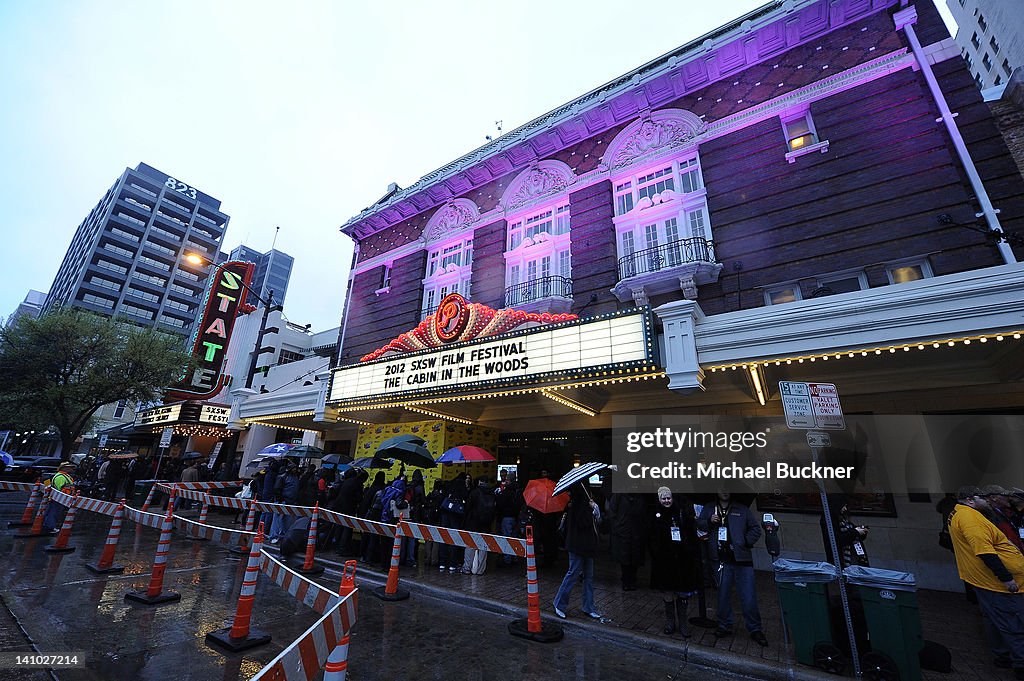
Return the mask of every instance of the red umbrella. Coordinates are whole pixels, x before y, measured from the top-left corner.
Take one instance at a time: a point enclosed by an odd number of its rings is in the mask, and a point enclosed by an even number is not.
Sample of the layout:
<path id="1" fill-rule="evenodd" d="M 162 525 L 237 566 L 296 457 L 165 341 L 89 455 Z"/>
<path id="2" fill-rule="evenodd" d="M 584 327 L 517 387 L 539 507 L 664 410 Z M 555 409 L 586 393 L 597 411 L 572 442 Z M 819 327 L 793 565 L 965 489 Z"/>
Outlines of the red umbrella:
<path id="1" fill-rule="evenodd" d="M 482 448 L 468 445 L 460 445 L 452 448 L 448 450 L 437 459 L 437 463 L 456 463 L 479 462 L 487 462 L 494 461 L 495 457 Z"/>
<path id="2" fill-rule="evenodd" d="M 523 495 L 526 505 L 542 513 L 554 513 L 563 511 L 569 503 L 569 494 L 563 493 L 553 496 L 555 482 L 549 479 L 543 478 L 529 481 L 524 491 Z"/>

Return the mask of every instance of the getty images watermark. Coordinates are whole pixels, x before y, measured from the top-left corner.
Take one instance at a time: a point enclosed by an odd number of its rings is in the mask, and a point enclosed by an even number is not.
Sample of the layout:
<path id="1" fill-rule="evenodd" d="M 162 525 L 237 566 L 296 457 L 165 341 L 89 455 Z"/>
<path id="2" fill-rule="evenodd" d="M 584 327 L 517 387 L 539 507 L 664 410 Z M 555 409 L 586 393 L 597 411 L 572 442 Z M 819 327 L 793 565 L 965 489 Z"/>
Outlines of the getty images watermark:
<path id="1" fill-rule="evenodd" d="M 1016 455 L 1024 438 L 1024 416 L 848 416 L 846 430 L 829 432 L 831 442 L 813 457 L 804 431 L 787 429 L 784 419 L 702 415 L 690 417 L 619 416 L 614 418 L 612 463 L 617 467 L 611 478 L 613 492 L 653 492 L 664 485 L 676 492 L 704 494 L 724 490 L 771 494 L 816 493 L 823 484 L 827 492 L 891 494 L 948 492 L 966 484 L 1010 484 L 1020 486 L 1024 481 L 1024 458 Z"/>

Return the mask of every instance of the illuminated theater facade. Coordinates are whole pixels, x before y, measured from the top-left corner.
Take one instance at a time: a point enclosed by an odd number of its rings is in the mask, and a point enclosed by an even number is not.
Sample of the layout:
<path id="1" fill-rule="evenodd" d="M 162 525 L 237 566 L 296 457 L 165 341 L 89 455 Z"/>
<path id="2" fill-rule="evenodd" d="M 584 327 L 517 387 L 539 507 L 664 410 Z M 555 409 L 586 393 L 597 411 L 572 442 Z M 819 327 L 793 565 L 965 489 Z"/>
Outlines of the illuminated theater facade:
<path id="1" fill-rule="evenodd" d="M 753 417 L 782 415 L 778 381 L 819 381 L 837 384 L 845 411 L 852 414 L 1023 413 L 1024 272 L 1009 245 L 1024 226 L 1024 183 L 932 2 L 906 4 L 893 0 L 786 0 L 768 5 L 551 111 L 381 199 L 341 227 L 357 243 L 336 366 L 310 391 L 272 409 L 255 394 L 241 406 L 240 416 L 319 432 L 324 442 L 341 441 L 357 457 L 379 436 L 416 429 L 470 429 L 497 448 L 500 463 L 519 464 L 527 478 L 545 468 L 557 475 L 579 460 L 608 459 L 614 416 L 719 413 Z M 957 589 L 956 575 L 934 540 L 936 499 L 897 493 L 876 509 L 873 564 L 913 569 L 923 586 Z M 777 508 L 789 557 L 823 556 L 816 516 Z"/>

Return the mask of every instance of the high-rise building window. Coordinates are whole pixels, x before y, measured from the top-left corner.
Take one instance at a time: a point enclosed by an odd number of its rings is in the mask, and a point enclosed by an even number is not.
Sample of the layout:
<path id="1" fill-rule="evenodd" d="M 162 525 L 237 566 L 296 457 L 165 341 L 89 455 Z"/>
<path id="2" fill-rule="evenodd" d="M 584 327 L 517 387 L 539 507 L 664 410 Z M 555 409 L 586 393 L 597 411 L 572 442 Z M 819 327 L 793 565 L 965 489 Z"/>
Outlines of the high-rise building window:
<path id="1" fill-rule="evenodd" d="M 987 23 L 983 15 L 979 13 L 978 18 L 978 24 L 983 32 L 987 31 Z"/>

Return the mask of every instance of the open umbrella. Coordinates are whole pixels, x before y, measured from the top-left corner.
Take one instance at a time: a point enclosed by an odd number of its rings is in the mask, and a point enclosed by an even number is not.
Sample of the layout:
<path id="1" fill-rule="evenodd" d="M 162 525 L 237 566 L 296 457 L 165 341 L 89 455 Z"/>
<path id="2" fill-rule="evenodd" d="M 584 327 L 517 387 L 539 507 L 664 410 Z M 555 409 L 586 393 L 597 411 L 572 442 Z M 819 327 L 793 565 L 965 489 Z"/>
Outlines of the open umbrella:
<path id="1" fill-rule="evenodd" d="M 283 457 L 290 454 L 290 452 L 295 446 L 295 445 L 284 443 L 276 443 L 265 447 L 257 452 L 257 456 L 262 456 L 270 458 L 274 458 Z"/>
<path id="2" fill-rule="evenodd" d="M 612 470 L 616 470 L 616 468 L 608 464 L 599 462 L 588 462 L 574 468 L 560 478 L 553 490 L 553 494 L 563 492 L 573 485 L 587 479 L 599 471 L 608 468 Z"/>
<path id="3" fill-rule="evenodd" d="M 425 446 L 426 442 L 421 438 L 411 435 L 398 435 L 383 442 L 373 456 L 379 459 L 390 458 L 400 461 L 408 465 L 425 468 L 431 468 L 437 465 L 430 453 Z"/>
<path id="4" fill-rule="evenodd" d="M 124 451 L 120 451 L 110 455 L 107 458 L 111 460 L 125 460 L 134 459 L 139 456 L 137 452 Z"/>
<path id="5" fill-rule="evenodd" d="M 332 464 L 336 465 L 341 464 L 352 464 L 353 459 L 350 455 L 344 454 L 331 454 L 324 456 L 321 460 L 323 464 Z"/>
<path id="6" fill-rule="evenodd" d="M 249 462 L 245 467 L 246 469 L 253 468 L 257 468 L 262 465 L 266 465 L 268 463 L 267 459 L 263 458 L 258 458 Z"/>
<path id="7" fill-rule="evenodd" d="M 299 445 L 293 447 L 288 453 L 288 457 L 314 458 L 318 459 L 323 457 L 325 453 L 321 448 L 309 445 Z"/>
<path id="8" fill-rule="evenodd" d="M 14 462 L 14 458 L 8 453 L 4 451 L 0 451 L 0 458 L 6 466 L 13 466 Z"/>
<path id="9" fill-rule="evenodd" d="M 495 457 L 482 448 L 468 445 L 464 445 L 454 447 L 446 451 L 437 459 L 437 463 L 452 463 L 485 462 L 494 461 Z"/>
<path id="10" fill-rule="evenodd" d="M 553 494 L 555 483 L 546 477 L 529 481 L 524 490 L 523 497 L 526 505 L 542 513 L 554 513 L 563 511 L 569 502 L 569 494 Z"/>
<path id="11" fill-rule="evenodd" d="M 199 459 L 205 457 L 206 455 L 196 451 L 185 452 L 181 457 L 182 460 L 190 460 Z"/>
<path id="12" fill-rule="evenodd" d="M 389 461 L 379 459 L 375 457 L 364 457 L 352 461 L 351 466 L 354 467 L 366 469 L 389 468 L 394 464 Z"/>

